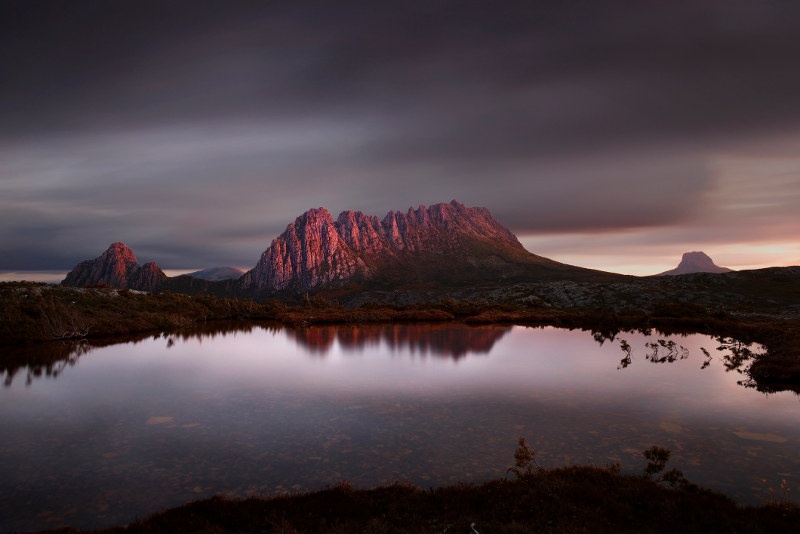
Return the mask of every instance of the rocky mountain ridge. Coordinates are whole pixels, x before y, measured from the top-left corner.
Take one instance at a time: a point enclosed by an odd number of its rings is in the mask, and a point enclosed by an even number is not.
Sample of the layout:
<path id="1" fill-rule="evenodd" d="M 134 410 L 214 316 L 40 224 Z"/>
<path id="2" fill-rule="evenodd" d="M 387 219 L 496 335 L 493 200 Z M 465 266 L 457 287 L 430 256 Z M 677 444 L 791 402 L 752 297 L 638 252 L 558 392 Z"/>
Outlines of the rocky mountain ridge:
<path id="1" fill-rule="evenodd" d="M 450 204 L 438 204 L 404 212 L 391 212 L 382 219 L 354 211 L 343 211 L 336 220 L 325 208 L 312 209 L 297 218 L 270 246 L 262 255 L 257 265 L 242 277 L 241 282 L 245 289 L 282 291 L 288 289 L 310 290 L 322 286 L 343 285 L 357 279 L 370 279 L 389 261 L 413 260 L 415 256 L 430 254 L 443 255 L 465 250 L 471 243 L 482 242 L 499 251 L 506 249 L 528 254 L 514 235 L 497 221 L 486 208 L 471 208 L 452 200 Z"/>
<path id="2" fill-rule="evenodd" d="M 374 289 L 384 288 L 480 284 L 539 279 L 613 280 L 623 276 L 566 265 L 533 254 L 524 249 L 514 234 L 497 221 L 486 208 L 466 206 L 455 201 L 399 212 L 390 212 L 383 219 L 355 211 L 343 211 L 336 219 L 324 208 L 311 209 L 298 217 L 264 251 L 255 267 L 237 279 L 213 281 L 185 275 L 168 279 L 155 263 L 139 266 L 132 251 L 121 243 L 115 243 L 98 258 L 79 263 L 68 275 L 62 284 L 72 286 L 101 284 L 147 291 L 204 292 L 232 296 L 266 296 L 284 292 L 302 293 L 341 288 L 357 288 L 365 284 Z"/>

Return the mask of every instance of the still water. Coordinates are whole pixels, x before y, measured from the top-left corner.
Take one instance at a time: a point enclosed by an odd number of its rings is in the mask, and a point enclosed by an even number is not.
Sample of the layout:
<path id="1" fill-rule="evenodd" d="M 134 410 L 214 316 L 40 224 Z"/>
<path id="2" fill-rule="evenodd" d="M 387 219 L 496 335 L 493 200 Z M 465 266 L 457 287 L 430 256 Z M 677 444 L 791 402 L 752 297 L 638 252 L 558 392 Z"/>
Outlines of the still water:
<path id="1" fill-rule="evenodd" d="M 317 489 L 346 479 L 361 488 L 403 480 L 425 487 L 503 477 L 511 464 L 518 437 L 524 436 L 544 468 L 575 464 L 621 464 L 624 472 L 640 473 L 646 462 L 640 452 L 655 444 L 672 450 L 669 466 L 682 470 L 690 481 L 725 493 L 742 503 L 760 504 L 785 479 L 792 488 L 800 488 L 800 402 L 794 393 L 763 394 L 737 384 L 743 376 L 723 369 L 718 340 L 702 335 L 672 336 L 624 333 L 600 343 L 589 332 L 547 328 L 441 325 L 389 325 L 361 327 L 263 328 L 201 336 L 166 336 L 74 352 L 46 367 L 4 367 L 5 387 L 0 388 L 0 530 L 45 528 L 61 526 L 96 527 L 125 523 L 166 507 L 217 494 L 229 496 L 270 495 Z"/>

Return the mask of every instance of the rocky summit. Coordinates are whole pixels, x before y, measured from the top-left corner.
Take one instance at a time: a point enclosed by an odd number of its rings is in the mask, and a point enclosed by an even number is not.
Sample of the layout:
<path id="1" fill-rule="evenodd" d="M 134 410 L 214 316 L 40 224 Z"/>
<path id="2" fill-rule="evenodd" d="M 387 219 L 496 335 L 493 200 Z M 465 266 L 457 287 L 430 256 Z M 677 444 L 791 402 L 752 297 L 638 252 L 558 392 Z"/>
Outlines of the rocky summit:
<path id="1" fill-rule="evenodd" d="M 343 211 L 336 219 L 324 208 L 312 209 L 297 218 L 263 253 L 257 265 L 240 279 L 242 288 L 258 292 L 301 291 L 344 286 L 352 283 L 391 284 L 430 281 L 444 278 L 453 281 L 481 278 L 492 279 L 519 274 L 532 264 L 570 268 L 527 252 L 514 235 L 496 220 L 485 207 L 469 207 L 453 201 L 401 212 L 390 212 L 383 219 L 354 211 Z"/>
<path id="2" fill-rule="evenodd" d="M 698 251 L 684 253 L 680 262 L 676 268 L 659 274 L 658 276 L 687 274 L 700 273 L 721 273 L 732 272 L 729 268 L 717 266 L 710 257 L 703 252 Z"/>
<path id="3" fill-rule="evenodd" d="M 62 284 L 68 286 L 106 285 L 118 288 L 126 288 L 149 291 L 158 291 L 167 277 L 155 262 L 150 262 L 144 265 L 139 265 L 133 251 L 123 243 L 115 242 L 97 258 L 81 262 L 68 273 Z"/>

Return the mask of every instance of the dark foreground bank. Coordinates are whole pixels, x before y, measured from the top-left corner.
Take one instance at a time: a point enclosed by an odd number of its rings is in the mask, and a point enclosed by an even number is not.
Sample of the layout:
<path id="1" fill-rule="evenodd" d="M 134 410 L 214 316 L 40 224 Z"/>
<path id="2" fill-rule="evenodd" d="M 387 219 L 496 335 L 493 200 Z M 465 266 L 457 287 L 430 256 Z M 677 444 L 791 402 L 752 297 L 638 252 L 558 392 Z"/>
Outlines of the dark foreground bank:
<path id="1" fill-rule="evenodd" d="M 526 475 L 510 480 L 498 480 L 479 485 L 461 485 L 443 488 L 425 489 L 399 484 L 368 490 L 356 490 L 345 484 L 313 493 L 291 496 L 234 500 L 216 497 L 165 511 L 126 526 L 97 531 L 103 533 L 209 532 L 218 533 L 262 532 L 273 533 L 323 532 L 330 533 L 444 533 L 611 532 L 737 532 L 770 533 L 795 531 L 800 521 L 800 509 L 773 494 L 772 502 L 761 507 L 741 507 L 725 496 L 685 484 L 675 490 L 643 476 L 621 475 L 614 470 L 591 467 L 571 467 Z M 80 532 L 70 529 L 47 532 Z"/>

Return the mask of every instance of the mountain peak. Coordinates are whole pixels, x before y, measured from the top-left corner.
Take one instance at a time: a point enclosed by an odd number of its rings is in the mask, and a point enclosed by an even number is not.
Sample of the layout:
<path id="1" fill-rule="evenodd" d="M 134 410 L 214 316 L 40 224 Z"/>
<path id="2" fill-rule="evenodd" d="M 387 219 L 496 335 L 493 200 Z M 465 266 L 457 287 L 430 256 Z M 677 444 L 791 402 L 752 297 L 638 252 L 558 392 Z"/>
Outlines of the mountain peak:
<path id="1" fill-rule="evenodd" d="M 113 242 L 102 255 L 107 257 L 114 258 L 118 261 L 125 262 L 130 262 L 137 263 L 134 251 L 122 242 Z"/>
<path id="2" fill-rule="evenodd" d="M 328 221 L 332 222 L 333 218 L 329 211 L 323 207 L 316 208 L 310 209 L 305 212 L 296 219 L 296 221 L 318 221 L 316 220 L 324 221 Z"/>
<path id="3" fill-rule="evenodd" d="M 244 288 L 262 291 L 278 291 L 288 289 L 305 291 L 325 286 L 345 285 L 357 278 L 363 279 L 370 278 L 387 263 L 405 262 L 408 266 L 414 266 L 415 256 L 452 254 L 475 243 L 482 243 L 487 249 L 496 251 L 512 249 L 517 253 L 527 253 L 514 235 L 497 221 L 486 208 L 470 208 L 454 200 L 449 203 L 436 204 L 429 207 L 421 205 L 416 209 L 411 207 L 406 211 L 391 211 L 383 219 L 357 211 L 342 211 L 335 221 L 325 208 L 308 210 L 287 227 L 286 231 L 273 241 L 254 268 L 242 277 Z"/>
<path id="4" fill-rule="evenodd" d="M 97 258 L 81 262 L 68 273 L 62 284 L 69 286 L 83 286 L 99 284 L 104 284 L 118 288 L 128 288 L 152 291 L 157 289 L 166 276 L 154 261 L 143 266 L 139 265 L 133 250 L 121 242 L 114 242 Z"/>
<path id="5" fill-rule="evenodd" d="M 709 256 L 703 252 L 698 251 L 684 253 L 680 262 L 676 268 L 659 274 L 658 276 L 687 274 L 696 273 L 719 273 L 732 272 L 729 268 L 717 266 Z"/>

